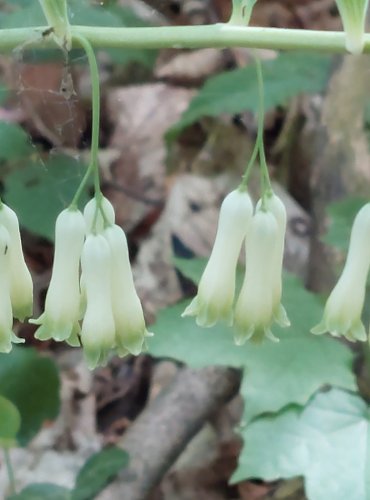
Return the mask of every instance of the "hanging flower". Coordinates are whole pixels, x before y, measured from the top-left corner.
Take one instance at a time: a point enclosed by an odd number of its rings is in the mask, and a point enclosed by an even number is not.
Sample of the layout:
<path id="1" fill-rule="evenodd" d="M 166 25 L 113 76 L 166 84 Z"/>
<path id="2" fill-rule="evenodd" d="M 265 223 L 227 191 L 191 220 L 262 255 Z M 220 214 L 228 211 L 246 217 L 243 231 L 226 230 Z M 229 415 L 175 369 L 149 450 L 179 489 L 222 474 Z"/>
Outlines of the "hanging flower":
<path id="1" fill-rule="evenodd" d="M 287 220 L 287 215 L 285 207 L 280 198 L 274 193 L 269 193 L 265 199 L 265 209 L 273 215 L 277 221 L 278 229 L 277 242 L 272 256 L 273 262 L 272 290 L 273 296 L 273 310 L 274 320 L 283 328 L 291 325 L 284 307 L 281 303 L 282 291 L 282 275 L 285 239 Z M 257 205 L 257 210 L 262 207 L 262 200 L 260 200 Z"/>
<path id="2" fill-rule="evenodd" d="M 58 341 L 68 340 L 73 345 L 78 345 L 79 319 L 80 294 L 79 281 L 79 265 L 85 234 L 85 221 L 81 212 L 74 209 L 66 209 L 60 213 L 56 221 L 55 250 L 51 281 L 46 296 L 44 313 L 37 320 L 30 320 L 31 323 L 40 325 L 35 334 L 36 338 L 43 340 L 52 338 Z"/>
<path id="3" fill-rule="evenodd" d="M 11 244 L 11 238 L 8 231 L 5 227 L 0 225 L 0 280 L 1 284 L 0 289 L 0 353 L 7 353 L 11 351 L 12 343 L 23 343 L 24 339 L 19 338 L 12 332 L 13 317 L 10 293 L 10 278 L 9 274 L 10 262 L 9 248 Z"/>
<path id="4" fill-rule="evenodd" d="M 251 339 L 259 341 L 266 337 L 274 341 L 278 340 L 272 333 L 270 327 L 274 320 L 276 305 L 276 276 L 277 254 L 279 249 L 279 229 L 275 216 L 270 212 L 259 209 L 253 217 L 250 232 L 246 245 L 246 268 L 244 281 L 235 307 L 234 320 L 236 344 L 241 345 L 247 340 Z"/>
<path id="5" fill-rule="evenodd" d="M 115 325 L 112 307 L 111 282 L 111 254 L 109 245 L 105 238 L 101 235 L 89 234 L 84 245 L 81 259 L 82 273 L 84 278 L 86 293 L 86 310 L 82 324 L 81 337 L 85 358 L 89 368 L 93 369 L 98 365 L 106 365 L 108 354 L 111 349 L 115 348 Z"/>
<path id="6" fill-rule="evenodd" d="M 367 341 L 367 335 L 361 319 L 365 296 L 367 277 L 370 265 L 370 203 L 367 203 L 359 212 L 356 217 L 352 228 L 348 253 L 345 265 L 342 273 L 336 285 L 330 295 L 325 306 L 323 317 L 320 323 L 310 331 L 315 334 L 322 334 L 328 331 L 334 336 L 344 336 L 350 341 Z"/>
<path id="7" fill-rule="evenodd" d="M 212 252 L 199 284 L 197 295 L 183 313 L 182 316 L 195 316 L 197 324 L 204 327 L 210 327 L 220 320 L 225 320 L 228 324 L 232 324 L 232 310 L 235 292 L 235 277 L 237 262 L 243 241 L 247 233 L 252 216 L 253 210 L 252 202 L 247 192 L 243 190 L 235 190 L 227 195 L 222 204 L 220 211 L 217 233 Z"/>
<path id="8" fill-rule="evenodd" d="M 9 234 L 10 240 L 8 251 L 9 257 L 9 280 L 10 292 L 13 316 L 22 321 L 27 317 L 32 316 L 33 306 L 33 285 L 31 276 L 24 259 L 22 248 L 19 226 L 18 217 L 12 209 L 4 204 L 0 205 L 0 224 L 6 228 Z"/>
<path id="9" fill-rule="evenodd" d="M 124 231 L 118 225 L 112 225 L 104 230 L 103 235 L 108 243 L 111 251 L 111 289 L 112 305 L 116 334 L 116 341 L 118 354 L 122 356 L 129 352 L 137 356 L 142 350 L 145 337 L 151 336 L 146 329 L 143 312 L 140 300 L 135 289 L 129 258 L 127 242 Z"/>
<path id="10" fill-rule="evenodd" d="M 336 2 L 346 34 L 346 47 L 348 51 L 354 54 L 358 54 L 362 53 L 364 46 L 364 40 L 366 16 L 368 5 L 368 0 L 336 0 Z"/>

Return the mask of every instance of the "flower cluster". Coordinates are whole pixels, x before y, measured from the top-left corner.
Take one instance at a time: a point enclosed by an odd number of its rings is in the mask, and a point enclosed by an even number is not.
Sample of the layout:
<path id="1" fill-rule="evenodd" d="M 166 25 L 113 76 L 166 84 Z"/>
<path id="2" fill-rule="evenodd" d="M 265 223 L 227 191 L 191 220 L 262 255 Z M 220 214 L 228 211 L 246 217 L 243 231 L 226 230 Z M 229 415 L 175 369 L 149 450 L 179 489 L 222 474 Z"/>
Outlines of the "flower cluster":
<path id="1" fill-rule="evenodd" d="M 336 285 L 330 295 L 326 303 L 323 317 L 320 323 L 311 330 L 313 334 L 322 334 L 328 331 L 335 337 L 344 336 L 350 341 L 367 341 L 367 335 L 363 324 L 361 318 L 365 297 L 367 278 L 370 266 L 370 203 L 367 203 L 359 212 L 356 217 L 352 228 L 348 253 L 345 265 L 342 273 Z"/>
<path id="2" fill-rule="evenodd" d="M 136 355 L 140 353 L 143 347 L 145 337 L 150 335 L 146 329 L 142 307 L 135 289 L 129 259 L 126 237 L 123 230 L 114 223 L 115 215 L 113 207 L 106 198 L 93 198 L 86 206 L 83 214 L 76 209 L 70 208 L 61 212 L 57 219 L 55 238 L 55 251 L 51 282 L 46 296 L 44 313 L 37 319 L 30 322 L 39 325 L 35 335 L 37 339 L 44 340 L 52 338 L 58 341 L 65 341 L 74 347 L 82 344 L 87 363 L 90 369 L 106 363 L 109 352 L 113 349 L 121 357 L 129 353 Z"/>
<path id="3" fill-rule="evenodd" d="M 2 203 L 0 206 L 0 278 L 1 282 L 0 293 L 0 352 L 5 353 L 10 352 L 13 343 L 21 343 L 25 341 L 17 337 L 12 331 L 13 323 L 13 317 L 23 321 L 27 316 L 32 316 L 33 302 L 33 285 L 31 276 L 24 259 L 22 249 L 18 219 L 14 211 Z"/>
<path id="4" fill-rule="evenodd" d="M 269 329 L 275 320 L 280 326 L 289 326 L 289 321 L 281 303 L 282 285 L 281 277 L 286 225 L 286 210 L 280 199 L 273 193 L 266 194 L 264 198 L 258 202 L 254 214 L 252 202 L 246 190 L 238 189 L 229 194 L 225 199 L 221 207 L 216 238 L 210 258 L 200 281 L 197 295 L 183 313 L 183 316 L 195 316 L 198 326 L 211 327 L 220 319 L 235 327 L 235 341 L 239 346 L 249 339 L 260 340 L 266 337 L 272 340 L 278 340 Z M 246 257 L 246 267 L 244 281 L 234 308 L 236 267 L 243 241 L 245 241 Z"/>

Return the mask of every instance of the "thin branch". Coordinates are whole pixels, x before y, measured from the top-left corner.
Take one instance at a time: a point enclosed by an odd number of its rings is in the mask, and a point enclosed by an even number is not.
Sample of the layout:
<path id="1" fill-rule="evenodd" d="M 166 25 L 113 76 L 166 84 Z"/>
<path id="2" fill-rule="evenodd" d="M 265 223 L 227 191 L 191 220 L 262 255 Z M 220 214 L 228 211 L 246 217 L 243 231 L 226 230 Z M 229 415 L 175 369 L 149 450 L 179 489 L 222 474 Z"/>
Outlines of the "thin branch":
<path id="1" fill-rule="evenodd" d="M 155 400 L 150 403 L 125 434 L 120 444 L 130 455 L 130 463 L 117 480 L 108 487 L 98 499 L 105 500 L 116 498 L 121 498 L 125 500 L 143 500 L 147 498 L 152 488 L 156 486 L 166 472 L 176 460 L 191 439 L 201 428 L 206 420 L 219 408 L 237 394 L 240 381 L 240 375 L 238 371 L 228 368 L 211 367 L 198 370 L 185 368 L 181 370 L 170 387 L 163 390 Z"/>

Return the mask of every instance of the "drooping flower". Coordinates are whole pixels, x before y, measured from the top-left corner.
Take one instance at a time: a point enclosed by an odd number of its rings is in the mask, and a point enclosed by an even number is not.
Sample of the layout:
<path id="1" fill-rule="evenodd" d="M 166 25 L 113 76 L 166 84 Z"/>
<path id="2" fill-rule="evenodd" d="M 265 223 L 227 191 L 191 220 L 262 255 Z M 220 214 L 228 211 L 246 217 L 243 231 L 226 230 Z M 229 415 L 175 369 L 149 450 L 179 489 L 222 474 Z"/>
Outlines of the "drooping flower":
<path id="1" fill-rule="evenodd" d="M 272 254 L 273 264 L 273 269 L 272 284 L 274 319 L 282 328 L 291 325 L 284 307 L 281 303 L 282 289 L 282 273 L 287 219 L 287 215 L 285 207 L 280 198 L 274 193 L 269 193 L 265 199 L 265 209 L 274 215 L 278 226 L 277 243 Z M 262 200 L 260 200 L 257 205 L 258 210 L 262 207 Z"/>
<path id="2" fill-rule="evenodd" d="M 233 315 L 232 310 L 235 292 L 235 277 L 237 262 L 243 241 L 247 233 L 252 218 L 253 210 L 252 202 L 247 192 L 243 190 L 235 190 L 226 196 L 221 206 L 216 237 L 212 252 L 199 284 L 197 295 L 185 310 L 182 316 L 195 316 L 197 324 L 204 327 L 212 327 L 219 319 L 231 324 Z"/>
<path id="3" fill-rule="evenodd" d="M 112 306 L 115 325 L 117 350 L 118 354 L 122 356 L 129 352 L 137 356 L 142 350 L 145 337 L 150 336 L 146 328 L 143 312 L 140 300 L 135 289 L 132 272 L 129 259 L 129 255 L 126 237 L 124 232 L 118 225 L 112 225 L 104 230 L 103 235 L 108 243 L 111 251 L 111 286 Z"/>
<path id="4" fill-rule="evenodd" d="M 8 231 L 10 239 L 8 251 L 9 257 L 9 280 L 10 292 L 13 316 L 22 321 L 27 317 L 32 315 L 33 307 L 33 284 L 31 276 L 24 259 L 22 248 L 19 226 L 18 218 L 14 211 L 3 203 L 0 208 L 0 225 L 3 225 Z"/>
<path id="5" fill-rule="evenodd" d="M 86 205 L 84 209 L 84 215 L 86 223 L 87 232 L 91 233 L 94 225 L 95 232 L 99 233 L 104 230 L 105 225 L 110 225 L 114 224 L 115 220 L 115 213 L 114 208 L 108 199 L 102 196 L 98 202 L 96 197 L 92 198 Z"/>
<path id="6" fill-rule="evenodd" d="M 358 54 L 362 53 L 364 46 L 364 40 L 366 16 L 368 5 L 368 0 L 335 0 L 340 13 L 343 25 L 346 35 L 346 47 L 348 51 L 354 54 Z"/>
<path id="7" fill-rule="evenodd" d="M 84 350 L 84 355 L 89 368 L 92 369 L 99 365 L 103 365 L 106 363 L 109 351 L 115 347 L 115 325 L 112 307 L 111 282 L 111 254 L 109 245 L 105 238 L 101 235 L 90 234 L 87 238 L 83 248 L 81 260 L 82 273 L 84 278 L 86 293 L 86 311 L 82 322 L 81 339 Z"/>
<path id="8" fill-rule="evenodd" d="M 69 208 L 61 212 L 56 220 L 55 250 L 51 281 L 46 296 L 44 313 L 37 319 L 29 322 L 40 325 L 35 334 L 36 338 L 43 340 L 52 338 L 58 341 L 68 340 L 72 345 L 78 345 L 79 319 L 80 294 L 79 279 L 79 265 L 86 229 L 84 217 L 80 211 Z"/>
<path id="9" fill-rule="evenodd" d="M 0 353 L 7 353 L 11 351 L 12 343 L 21 343 L 25 340 L 17 337 L 12 331 L 13 317 L 10 293 L 10 278 L 9 274 L 10 262 L 9 248 L 11 244 L 11 238 L 8 231 L 4 226 L 0 226 L 0 280 L 1 284 L 0 289 Z"/>
<path id="10" fill-rule="evenodd" d="M 277 255 L 279 248 L 279 230 L 277 220 L 271 212 L 261 209 L 256 211 L 251 224 L 250 233 L 246 243 L 246 267 L 244 281 L 236 303 L 234 315 L 235 339 L 236 344 L 241 345 L 250 339 L 261 341 L 265 337 L 275 341 L 279 340 L 271 333 L 271 326 L 274 320 L 276 305 L 276 275 Z"/>
<path id="11" fill-rule="evenodd" d="M 350 341 L 366 341 L 367 337 L 365 329 L 361 319 L 365 296 L 367 277 L 370 265 L 370 202 L 359 211 L 354 221 L 351 233 L 349 248 L 345 265 L 342 273 L 336 285 L 332 291 L 326 303 L 323 316 L 321 322 L 310 331 L 315 334 L 322 334 L 329 331 L 333 336 L 344 336 Z"/>

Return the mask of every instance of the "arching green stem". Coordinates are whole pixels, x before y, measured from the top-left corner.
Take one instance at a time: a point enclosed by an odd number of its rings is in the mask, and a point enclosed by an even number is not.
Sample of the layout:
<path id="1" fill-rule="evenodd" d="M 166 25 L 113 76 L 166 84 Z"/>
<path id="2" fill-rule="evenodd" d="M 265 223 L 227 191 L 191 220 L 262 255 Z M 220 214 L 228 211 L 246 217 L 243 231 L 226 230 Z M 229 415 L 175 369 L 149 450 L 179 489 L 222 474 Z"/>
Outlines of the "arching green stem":
<path id="1" fill-rule="evenodd" d="M 92 128 L 90 161 L 89 166 L 73 199 L 71 206 L 76 207 L 79 199 L 88 182 L 91 175 L 94 175 L 94 182 L 95 194 L 99 199 L 101 196 L 98 159 L 99 143 L 100 111 L 100 87 L 98 66 L 94 51 L 90 43 L 83 37 L 79 35 L 75 35 L 74 40 L 82 46 L 86 53 L 90 70 L 92 93 Z"/>

